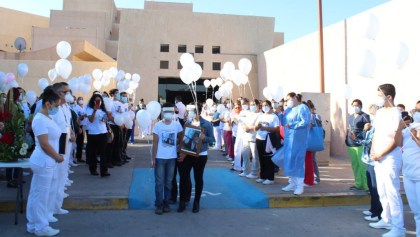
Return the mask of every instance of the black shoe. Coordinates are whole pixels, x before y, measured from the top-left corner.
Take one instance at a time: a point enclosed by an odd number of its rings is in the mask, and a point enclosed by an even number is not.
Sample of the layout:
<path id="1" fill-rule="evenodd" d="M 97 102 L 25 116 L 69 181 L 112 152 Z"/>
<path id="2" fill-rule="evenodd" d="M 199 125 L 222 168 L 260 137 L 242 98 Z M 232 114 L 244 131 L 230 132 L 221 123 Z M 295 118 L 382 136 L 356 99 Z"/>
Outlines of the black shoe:
<path id="1" fill-rule="evenodd" d="M 98 176 L 100 174 L 96 171 L 91 171 L 90 174 L 94 176 Z"/>
<path id="2" fill-rule="evenodd" d="M 111 175 L 110 173 L 106 172 L 105 173 L 101 173 L 101 177 L 107 177 Z"/>
<path id="3" fill-rule="evenodd" d="M 128 156 L 124 157 L 128 160 L 131 160 L 132 158 Z"/>
<path id="4" fill-rule="evenodd" d="M 155 214 L 160 215 L 164 214 L 163 213 L 163 207 L 162 206 L 158 206 L 157 208 L 156 206 L 155 213 Z"/>
<path id="5" fill-rule="evenodd" d="M 9 182 L 8 180 L 7 187 L 10 188 L 17 188 L 18 184 L 18 181 L 16 180 L 10 180 Z"/>
<path id="6" fill-rule="evenodd" d="M 122 166 L 122 163 L 121 162 L 117 162 L 112 164 L 115 166 Z"/>
<path id="7" fill-rule="evenodd" d="M 171 209 L 168 204 L 165 204 L 163 207 L 163 212 L 166 213 L 171 212 Z"/>
<path id="8" fill-rule="evenodd" d="M 185 210 L 186 206 L 185 202 L 181 201 L 180 200 L 179 205 L 177 211 L 179 213 L 183 212 Z"/>
<path id="9" fill-rule="evenodd" d="M 176 200 L 169 200 L 169 204 L 172 205 L 176 204 Z"/>
<path id="10" fill-rule="evenodd" d="M 198 213 L 200 208 L 199 202 L 198 201 L 194 201 L 193 203 L 193 207 L 192 212 L 194 213 Z"/>

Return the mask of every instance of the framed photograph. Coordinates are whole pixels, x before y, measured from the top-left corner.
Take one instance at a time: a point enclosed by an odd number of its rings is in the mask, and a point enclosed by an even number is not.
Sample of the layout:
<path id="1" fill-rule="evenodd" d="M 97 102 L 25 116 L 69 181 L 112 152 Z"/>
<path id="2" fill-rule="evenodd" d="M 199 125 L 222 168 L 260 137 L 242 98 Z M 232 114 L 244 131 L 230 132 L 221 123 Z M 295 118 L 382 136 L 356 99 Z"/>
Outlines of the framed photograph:
<path id="1" fill-rule="evenodd" d="M 183 134 L 180 152 L 185 154 L 190 155 L 197 157 L 199 156 L 199 154 L 201 147 L 202 140 L 199 139 L 202 129 L 199 127 L 194 126 L 190 125 L 185 125 L 184 129 Z"/>

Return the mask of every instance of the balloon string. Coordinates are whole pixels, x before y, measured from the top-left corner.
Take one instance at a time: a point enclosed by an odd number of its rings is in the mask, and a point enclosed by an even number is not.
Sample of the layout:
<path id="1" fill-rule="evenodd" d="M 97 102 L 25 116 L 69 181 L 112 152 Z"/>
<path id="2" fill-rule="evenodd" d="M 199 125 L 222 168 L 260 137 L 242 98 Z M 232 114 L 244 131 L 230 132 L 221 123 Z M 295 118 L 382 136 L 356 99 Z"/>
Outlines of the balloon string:
<path id="1" fill-rule="evenodd" d="M 251 88 L 249 80 L 248 79 L 248 83 L 246 83 L 250 86 L 249 87 L 253 100 L 255 100 L 255 98 L 253 94 L 252 88 Z"/>

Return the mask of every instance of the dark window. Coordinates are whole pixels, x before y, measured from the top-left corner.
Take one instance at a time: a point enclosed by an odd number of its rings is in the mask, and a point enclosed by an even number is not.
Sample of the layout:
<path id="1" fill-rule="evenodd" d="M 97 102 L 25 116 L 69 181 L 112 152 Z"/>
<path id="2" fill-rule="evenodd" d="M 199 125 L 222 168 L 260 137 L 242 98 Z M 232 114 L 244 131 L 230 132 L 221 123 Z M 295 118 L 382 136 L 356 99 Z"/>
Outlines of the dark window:
<path id="1" fill-rule="evenodd" d="M 200 65 L 203 70 L 204 70 L 204 63 L 202 62 L 195 62 Z"/>
<path id="2" fill-rule="evenodd" d="M 160 61 L 160 69 L 169 69 L 169 61 Z"/>
<path id="3" fill-rule="evenodd" d="M 195 48 L 195 53 L 204 53 L 204 46 L 200 45 L 196 45 Z"/>
<path id="4" fill-rule="evenodd" d="M 212 49 L 212 54 L 220 54 L 221 50 L 220 52 L 220 46 L 213 46 Z"/>
<path id="5" fill-rule="evenodd" d="M 178 69 L 182 69 L 183 68 L 179 60 L 177 63 L 177 67 Z"/>
<path id="6" fill-rule="evenodd" d="M 160 48 L 160 52 L 169 52 L 169 44 L 161 44 Z"/>
<path id="7" fill-rule="evenodd" d="M 187 51 L 187 46 L 185 45 L 178 45 L 178 52 L 181 53 L 186 53 Z"/>
<path id="8" fill-rule="evenodd" d="M 221 69 L 221 63 L 219 62 L 213 62 L 212 67 L 212 69 L 216 71 L 220 71 Z"/>

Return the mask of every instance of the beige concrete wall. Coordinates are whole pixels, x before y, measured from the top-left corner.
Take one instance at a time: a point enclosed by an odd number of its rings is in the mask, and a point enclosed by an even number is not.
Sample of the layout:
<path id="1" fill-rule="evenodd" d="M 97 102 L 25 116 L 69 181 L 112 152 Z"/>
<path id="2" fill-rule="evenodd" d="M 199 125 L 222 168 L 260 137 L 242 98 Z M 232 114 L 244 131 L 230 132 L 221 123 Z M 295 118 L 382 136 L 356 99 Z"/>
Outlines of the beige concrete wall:
<path id="1" fill-rule="evenodd" d="M 45 17 L 22 12 L 0 7 L 0 50 L 8 52 L 18 52 L 14 47 L 14 42 L 17 37 L 22 37 L 26 40 L 27 46 L 27 51 L 30 51 L 32 48 L 32 28 L 35 27 L 47 28 L 49 24 L 49 18 Z"/>
<path id="2" fill-rule="evenodd" d="M 414 52 L 420 51 L 420 35 L 409 29 L 415 29 L 420 9 L 420 2 L 412 0 L 404 1 L 391 1 L 350 18 L 345 22 L 340 22 L 324 29 L 325 65 L 325 92 L 331 93 L 330 110 L 329 118 L 331 122 L 331 155 L 340 156 L 347 156 L 346 148 L 344 144 L 345 131 L 349 113 L 349 105 L 353 99 L 358 98 L 362 100 L 366 111 L 369 104 L 375 102 L 377 86 L 384 83 L 393 83 L 397 89 L 396 102 L 405 104 L 408 109 L 412 109 L 419 99 L 416 91 L 420 86 L 420 81 L 416 79 L 420 72 L 420 55 Z M 267 85 L 281 85 L 286 93 L 291 91 L 300 92 L 319 92 L 319 66 L 318 33 L 313 33 L 279 47 L 265 52 L 258 56 L 260 91 Z M 374 73 L 370 78 L 360 75 L 360 67 L 367 64 L 363 54 L 367 50 L 372 50 L 375 61 Z M 407 61 L 400 69 L 396 65 L 398 51 L 394 46 L 403 41 L 409 49 L 409 56 Z M 366 32 L 371 27 L 368 21 L 370 14 L 374 14 L 379 22 L 379 30 L 376 39 L 370 39 L 366 37 Z M 348 99 L 345 98 L 344 87 L 346 83 L 353 90 Z M 266 77 L 267 84 L 264 83 Z"/>
<path id="3" fill-rule="evenodd" d="M 204 54 L 195 54 L 195 61 L 204 63 L 204 68 L 202 78 L 215 78 L 220 76 L 220 71 L 212 71 L 212 62 L 219 62 L 223 65 L 227 60 L 237 64 L 242 57 L 249 57 L 253 63 L 253 70 L 249 76 L 254 89 L 254 95 L 258 92 L 257 73 L 257 64 L 256 55 L 273 47 L 274 39 L 274 18 L 241 16 L 209 14 L 183 11 L 138 10 L 122 9 L 119 32 L 118 67 L 130 72 L 138 72 L 143 76 L 136 94 L 148 101 L 157 99 L 158 77 L 179 77 L 179 71 L 176 66 L 182 53 L 178 53 L 178 45 L 187 45 L 187 51 L 193 53 L 196 45 L 204 45 Z M 170 44 L 170 53 L 160 53 L 160 44 Z M 169 61 L 170 65 L 168 70 L 159 69 L 160 60 Z M 221 54 L 212 54 L 212 46 L 221 46 Z M 248 86 L 248 96 L 251 97 Z"/>
<path id="4" fill-rule="evenodd" d="M 193 6 L 192 4 L 184 3 L 175 3 L 163 2 L 145 1 L 144 4 L 144 9 L 147 10 L 158 10 L 163 11 L 161 10 L 172 11 L 183 11 L 192 12 L 193 10 Z"/>
<path id="5" fill-rule="evenodd" d="M 41 92 L 37 85 L 40 78 L 48 78 L 48 71 L 54 67 L 56 61 L 26 60 L 1 60 L 0 67 L 0 71 L 9 72 L 16 72 L 17 65 L 20 63 L 26 63 L 29 69 L 28 74 L 24 79 L 18 78 L 17 80 L 20 86 L 26 90 L 33 90 L 38 94 L 42 93 Z M 102 70 L 109 69 L 110 67 L 117 66 L 117 62 L 83 62 L 71 61 L 73 70 L 68 80 L 69 80 L 73 77 L 80 76 L 86 74 L 91 74 L 94 69 L 98 68 Z M 92 90 L 88 94 L 84 94 L 80 91 L 75 93 L 75 96 L 83 96 L 85 100 L 90 99 L 91 93 L 95 90 L 92 85 Z M 111 83 L 108 87 L 101 89 L 101 91 L 108 91 L 115 86 Z M 50 85 L 51 84 L 62 81 L 68 81 L 58 77 L 54 82 L 50 81 Z"/>

